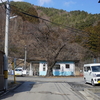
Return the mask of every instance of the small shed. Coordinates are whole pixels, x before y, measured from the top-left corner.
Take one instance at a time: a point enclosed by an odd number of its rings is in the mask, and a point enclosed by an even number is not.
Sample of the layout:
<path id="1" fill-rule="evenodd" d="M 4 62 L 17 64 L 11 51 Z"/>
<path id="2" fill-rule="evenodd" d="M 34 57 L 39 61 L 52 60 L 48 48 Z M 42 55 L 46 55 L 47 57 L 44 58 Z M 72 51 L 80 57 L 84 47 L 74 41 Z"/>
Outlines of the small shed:
<path id="1" fill-rule="evenodd" d="M 60 62 L 60 61 L 56 63 L 53 69 L 53 75 L 56 76 L 70 76 L 75 75 L 75 62 L 71 61 L 66 61 Z"/>
<path id="2" fill-rule="evenodd" d="M 4 75 L 3 71 L 4 69 L 4 52 L 0 51 L 0 90 L 3 90 L 4 88 Z"/>
<path id="3" fill-rule="evenodd" d="M 57 61 L 55 65 L 52 69 L 53 76 L 70 76 L 75 75 L 75 65 L 76 61 Z M 39 64 L 39 75 L 42 76 L 46 76 L 48 67 L 47 64 L 47 62 L 45 61 L 41 61 Z"/>
<path id="4" fill-rule="evenodd" d="M 39 64 L 39 76 L 46 76 L 47 72 L 47 62 L 45 61 L 40 61 Z"/>

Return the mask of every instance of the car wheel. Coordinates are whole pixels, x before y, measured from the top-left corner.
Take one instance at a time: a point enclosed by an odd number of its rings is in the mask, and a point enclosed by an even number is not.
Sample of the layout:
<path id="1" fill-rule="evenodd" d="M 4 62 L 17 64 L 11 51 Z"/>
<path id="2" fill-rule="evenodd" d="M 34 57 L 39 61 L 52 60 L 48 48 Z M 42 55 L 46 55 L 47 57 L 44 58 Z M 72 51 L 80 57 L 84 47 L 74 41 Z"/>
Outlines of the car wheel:
<path id="1" fill-rule="evenodd" d="M 23 74 L 20 76 L 23 77 Z"/>
<path id="2" fill-rule="evenodd" d="M 93 79 L 91 81 L 92 86 L 95 86 Z"/>

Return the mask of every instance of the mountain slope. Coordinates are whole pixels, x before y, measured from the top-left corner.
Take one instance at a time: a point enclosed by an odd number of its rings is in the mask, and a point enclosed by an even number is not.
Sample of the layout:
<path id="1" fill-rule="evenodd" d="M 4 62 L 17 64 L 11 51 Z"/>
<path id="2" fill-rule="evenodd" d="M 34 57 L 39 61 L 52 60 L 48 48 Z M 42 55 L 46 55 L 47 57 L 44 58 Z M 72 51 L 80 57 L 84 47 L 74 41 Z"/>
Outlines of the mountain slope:
<path id="1" fill-rule="evenodd" d="M 36 6 L 36 8 L 40 17 L 42 17 L 44 15 L 48 17 L 52 22 L 68 26 L 74 27 L 82 30 L 87 27 L 95 25 L 100 19 L 100 14 L 88 14 L 87 12 L 78 10 L 76 11 L 67 12 L 63 10 L 60 10 L 52 8 L 48 8 L 40 7 Z"/>
<path id="2" fill-rule="evenodd" d="M 94 27 L 99 25 L 98 24 L 100 18 L 100 14 L 97 14 L 93 15 L 83 11 L 75 11 L 67 12 L 65 11 L 52 8 L 47 8 L 35 6 L 25 2 L 11 2 L 11 15 L 16 15 L 17 13 L 18 17 L 17 18 L 10 20 L 9 35 L 9 56 L 12 57 L 17 57 L 24 58 L 24 49 L 26 44 L 27 46 L 27 58 L 30 59 L 37 59 L 41 60 L 46 59 L 44 60 L 50 59 L 54 60 L 52 59 L 69 60 L 78 60 L 83 61 L 90 58 L 90 57 L 95 55 L 98 56 L 99 54 L 100 53 L 96 53 L 96 54 L 90 51 L 88 45 L 90 38 L 88 38 L 89 36 L 88 31 L 89 33 L 91 29 L 90 27 L 96 28 Z M 0 50 L 3 50 L 4 44 L 4 39 L 5 19 L 5 11 L 0 7 L 0 33 L 0 41 L 1 39 L 0 46 Z M 29 16 L 27 14 L 33 15 L 41 17 L 40 19 Z M 56 55 L 58 54 L 58 52 L 63 46 L 63 49 L 62 49 L 56 59 Z M 52 21 L 53 23 L 43 20 L 41 18 Z M 87 31 L 88 32 L 80 31 L 83 30 Z M 100 51 L 99 48 L 96 52 Z M 78 29 L 82 29 L 80 30 L 76 30 L 76 28 Z M 28 14 L 21 13 L 24 12 Z"/>

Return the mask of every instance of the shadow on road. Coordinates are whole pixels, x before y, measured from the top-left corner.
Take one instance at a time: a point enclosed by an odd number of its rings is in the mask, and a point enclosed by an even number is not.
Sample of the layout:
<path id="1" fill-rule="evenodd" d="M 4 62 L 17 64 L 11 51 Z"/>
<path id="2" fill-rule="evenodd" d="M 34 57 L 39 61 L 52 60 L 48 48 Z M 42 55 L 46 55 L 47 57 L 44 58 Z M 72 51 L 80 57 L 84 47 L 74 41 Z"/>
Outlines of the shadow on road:
<path id="1" fill-rule="evenodd" d="M 20 82 L 20 84 L 14 88 L 12 89 L 11 89 L 2 95 L 0 96 L 0 100 L 7 99 L 5 98 L 10 98 L 14 95 L 21 92 L 27 92 L 31 90 L 36 83 L 34 82 L 26 81 L 22 81 L 24 82 Z"/>

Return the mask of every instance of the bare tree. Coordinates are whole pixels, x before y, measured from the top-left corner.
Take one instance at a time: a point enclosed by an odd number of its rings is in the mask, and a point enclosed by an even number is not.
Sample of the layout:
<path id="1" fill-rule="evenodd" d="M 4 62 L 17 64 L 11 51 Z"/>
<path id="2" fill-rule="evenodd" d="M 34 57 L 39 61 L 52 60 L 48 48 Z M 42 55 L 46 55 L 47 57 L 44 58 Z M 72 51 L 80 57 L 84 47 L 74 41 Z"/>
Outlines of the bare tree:
<path id="1" fill-rule="evenodd" d="M 48 65 L 47 76 L 51 76 L 52 74 L 52 69 L 54 66 L 57 60 L 57 58 L 61 51 L 65 46 L 65 44 L 62 40 L 58 31 L 54 31 L 49 25 L 45 24 L 46 25 L 42 25 L 42 28 L 40 24 L 40 27 L 36 27 L 38 31 L 38 33 L 34 34 L 35 39 L 37 40 L 38 46 L 41 46 L 39 47 L 40 49 L 39 50 L 42 55 L 44 55 Z"/>

